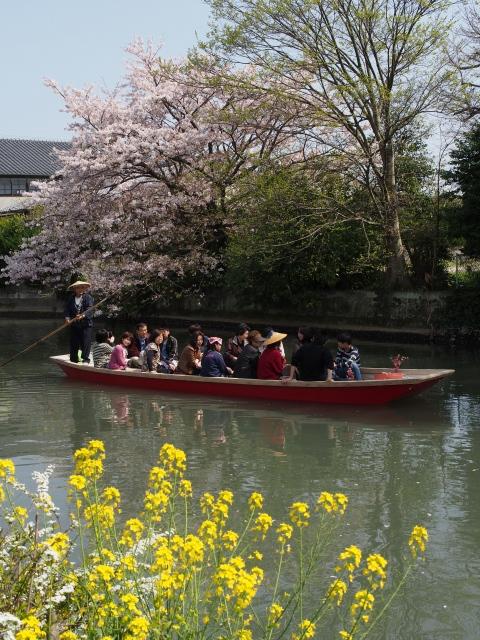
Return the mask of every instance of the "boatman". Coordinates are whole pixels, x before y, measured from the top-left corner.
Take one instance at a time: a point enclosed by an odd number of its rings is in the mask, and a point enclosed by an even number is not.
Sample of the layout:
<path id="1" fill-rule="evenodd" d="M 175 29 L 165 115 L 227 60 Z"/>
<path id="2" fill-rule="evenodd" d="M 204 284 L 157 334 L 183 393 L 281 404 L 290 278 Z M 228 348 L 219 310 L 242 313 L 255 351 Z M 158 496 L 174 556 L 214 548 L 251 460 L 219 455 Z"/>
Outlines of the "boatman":
<path id="1" fill-rule="evenodd" d="M 67 300 L 65 308 L 65 322 L 70 323 L 70 361 L 74 363 L 79 363 L 79 351 L 81 351 L 81 359 L 83 363 L 89 363 L 93 322 L 93 310 L 89 312 L 89 309 L 94 306 L 94 301 L 88 291 L 91 286 L 89 282 L 78 280 L 67 287 L 71 292 Z"/>

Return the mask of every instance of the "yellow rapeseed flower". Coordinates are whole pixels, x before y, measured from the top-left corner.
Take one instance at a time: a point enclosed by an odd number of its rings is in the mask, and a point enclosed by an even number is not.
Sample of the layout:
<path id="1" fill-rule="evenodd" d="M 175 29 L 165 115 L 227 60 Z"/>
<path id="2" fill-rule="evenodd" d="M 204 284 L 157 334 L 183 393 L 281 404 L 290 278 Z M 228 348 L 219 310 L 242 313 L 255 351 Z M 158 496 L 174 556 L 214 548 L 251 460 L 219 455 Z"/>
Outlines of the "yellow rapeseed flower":
<path id="1" fill-rule="evenodd" d="M 61 556 L 66 554 L 70 546 L 70 541 L 68 535 L 62 532 L 58 532 L 46 540 L 45 544 L 49 547 L 56 553 Z"/>
<path id="2" fill-rule="evenodd" d="M 268 626 L 278 626 L 284 611 L 283 607 L 279 604 L 274 602 L 270 605 L 268 613 Z"/>
<path id="3" fill-rule="evenodd" d="M 200 524 L 198 531 L 198 535 L 203 542 L 209 547 L 213 549 L 216 541 L 218 537 L 218 532 L 216 523 L 210 520 L 205 520 Z"/>
<path id="4" fill-rule="evenodd" d="M 305 619 L 300 622 L 298 629 L 298 633 L 292 633 L 292 640 L 300 640 L 312 638 L 315 634 L 316 628 L 316 624 L 307 619 Z"/>
<path id="5" fill-rule="evenodd" d="M 223 490 L 219 492 L 218 496 L 218 500 L 225 503 L 229 505 L 232 505 L 234 496 L 233 492 L 232 492 L 228 490 Z"/>
<path id="6" fill-rule="evenodd" d="M 265 539 L 267 533 L 269 529 L 273 524 L 273 520 L 269 514 L 263 512 L 259 513 L 255 520 L 254 524 L 251 531 L 258 533 L 262 540 Z"/>
<path id="7" fill-rule="evenodd" d="M 93 526 L 95 522 L 103 529 L 108 529 L 112 527 L 115 521 L 115 516 L 113 507 L 110 505 L 104 505 L 95 503 L 86 507 L 84 511 L 84 516 L 88 526 Z"/>
<path id="8" fill-rule="evenodd" d="M 139 541 L 142 535 L 144 529 L 144 525 L 138 518 L 133 518 L 128 520 L 125 524 L 123 532 L 120 538 L 119 543 L 128 547 L 133 547 L 135 543 Z"/>
<path id="9" fill-rule="evenodd" d="M 264 499 L 261 493 L 257 492 L 253 492 L 250 496 L 248 500 L 248 505 L 251 511 L 258 509 L 258 510 L 262 509 Z"/>
<path id="10" fill-rule="evenodd" d="M 180 483 L 179 489 L 179 493 L 181 497 L 187 498 L 191 497 L 193 492 L 192 489 L 192 485 L 190 481 L 185 479 L 183 479 Z"/>
<path id="11" fill-rule="evenodd" d="M 346 593 L 348 588 L 346 583 L 342 579 L 337 579 L 332 582 L 327 591 L 327 599 L 329 600 L 336 601 L 337 606 L 340 606 Z"/>
<path id="12" fill-rule="evenodd" d="M 353 572 L 359 567 L 361 560 L 362 556 L 362 552 L 360 548 L 355 545 L 351 545 L 346 547 L 342 553 L 337 557 L 341 564 L 336 567 L 336 571 L 340 572 L 344 570 L 348 572 L 350 583 L 353 579 Z"/>
<path id="13" fill-rule="evenodd" d="M 276 529 L 276 533 L 278 534 L 277 538 L 278 542 L 282 545 L 286 544 L 291 538 L 293 533 L 293 527 L 289 524 L 285 523 L 281 523 Z"/>
<path id="14" fill-rule="evenodd" d="M 343 640 L 354 640 L 354 636 L 349 632 L 345 630 L 341 630 L 339 633 L 339 634 L 342 639 Z"/>
<path id="15" fill-rule="evenodd" d="M 292 522 L 299 528 L 308 526 L 309 522 L 308 521 L 310 517 L 310 513 L 308 504 L 304 502 L 294 502 L 291 506 L 289 511 L 289 515 Z"/>
<path id="16" fill-rule="evenodd" d="M 206 515 L 211 511 L 215 503 L 215 501 L 214 497 L 211 493 L 207 492 L 205 492 L 200 498 L 200 505 L 202 513 Z"/>
<path id="17" fill-rule="evenodd" d="M 224 526 L 228 518 L 229 514 L 229 507 L 227 503 L 223 502 L 219 499 L 213 504 L 211 515 L 211 519 L 217 523 L 220 527 Z"/>
<path id="18" fill-rule="evenodd" d="M 417 553 L 424 553 L 426 549 L 426 542 L 428 542 L 428 532 L 426 528 L 417 524 L 413 529 L 409 538 L 408 543 L 413 557 L 417 557 Z"/>
<path id="19" fill-rule="evenodd" d="M 114 508 L 118 507 L 120 503 L 120 498 L 121 498 L 119 490 L 115 487 L 110 486 L 105 488 L 102 493 L 102 499 L 105 503 L 110 504 Z"/>
<path id="20" fill-rule="evenodd" d="M 221 540 L 223 545 L 226 550 L 234 550 L 237 545 L 239 539 L 239 535 L 235 531 L 229 530 L 222 534 Z"/>
<path id="21" fill-rule="evenodd" d="M 16 506 L 13 511 L 13 514 L 16 519 L 23 525 L 26 521 L 28 516 L 28 510 L 25 508 L 20 506 Z"/>
<path id="22" fill-rule="evenodd" d="M 345 494 L 341 493 L 335 493 L 334 496 L 338 506 L 338 509 L 339 513 L 343 515 L 348 505 L 348 498 Z"/>
<path id="23" fill-rule="evenodd" d="M 148 486 L 156 490 L 159 490 L 163 482 L 166 478 L 167 474 L 163 468 L 155 466 L 150 469 L 149 475 Z"/>
<path id="24" fill-rule="evenodd" d="M 348 498 L 345 494 L 341 493 L 337 493 L 333 494 L 329 492 L 322 492 L 319 497 L 317 501 L 317 505 L 322 508 L 328 513 L 338 513 L 342 515 L 345 513 L 346 508 L 348 504 Z"/>
<path id="25" fill-rule="evenodd" d="M 332 493 L 324 491 L 320 495 L 317 501 L 317 505 L 322 508 L 328 513 L 333 512 L 331 511 L 336 511 L 336 502 Z"/>
<path id="26" fill-rule="evenodd" d="M 59 640 L 78 640 L 78 635 L 71 631 L 65 631 L 61 633 L 59 637 Z"/>
<path id="27" fill-rule="evenodd" d="M 46 633 L 41 629 L 41 625 L 40 621 L 34 615 L 29 615 L 22 619 L 21 623 L 22 629 L 16 633 L 15 640 L 40 640 L 46 637 Z"/>
<path id="28" fill-rule="evenodd" d="M 14 476 L 15 472 L 15 465 L 11 459 L 0 459 L 0 478 L 10 478 Z"/>
<path id="29" fill-rule="evenodd" d="M 129 612 L 135 615 L 139 615 L 141 613 L 136 605 L 138 604 L 139 598 L 133 594 L 129 593 L 120 596 L 120 600 L 122 604 L 126 607 Z"/>
<path id="30" fill-rule="evenodd" d="M 363 573 L 367 578 L 372 590 L 375 590 L 379 588 L 383 588 L 387 577 L 386 568 L 388 562 L 381 554 L 370 554 L 366 560 L 366 567 L 363 571 Z"/>
<path id="31" fill-rule="evenodd" d="M 82 491 L 85 489 L 86 485 L 86 481 L 85 477 L 81 475 L 76 475 L 74 474 L 69 477 L 69 485 L 73 487 L 74 489 L 78 491 Z"/>
<path id="32" fill-rule="evenodd" d="M 351 614 L 354 619 L 359 613 L 366 612 L 372 610 L 375 599 L 375 596 L 367 590 L 361 590 L 354 594 L 354 601 L 350 608 Z"/>
<path id="33" fill-rule="evenodd" d="M 184 451 L 175 447 L 171 444 L 165 443 L 162 447 L 159 454 L 159 460 L 163 465 L 167 472 L 182 475 L 186 468 L 186 455 Z"/>

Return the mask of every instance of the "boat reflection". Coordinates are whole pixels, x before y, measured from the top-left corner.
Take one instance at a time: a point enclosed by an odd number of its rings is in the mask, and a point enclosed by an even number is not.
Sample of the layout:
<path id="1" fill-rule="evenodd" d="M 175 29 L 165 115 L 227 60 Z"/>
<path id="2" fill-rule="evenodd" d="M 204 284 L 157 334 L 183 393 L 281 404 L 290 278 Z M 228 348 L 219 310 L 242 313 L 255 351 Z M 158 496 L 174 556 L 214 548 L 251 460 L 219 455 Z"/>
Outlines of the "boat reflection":
<path id="1" fill-rule="evenodd" d="M 259 444 L 279 456 L 284 455 L 295 440 L 334 441 L 339 438 L 345 441 L 352 439 L 357 431 L 366 429 L 383 431 L 400 430 L 404 432 L 430 430 L 447 430 L 451 424 L 451 417 L 445 405 L 423 398 L 413 399 L 398 406 L 368 407 L 356 408 L 349 406 L 326 406 L 316 407 L 305 413 L 305 406 L 288 404 L 279 408 L 277 404 L 257 402 L 248 403 L 192 397 L 165 395 L 152 397 L 152 393 L 130 392 L 100 388 L 93 391 L 91 387 L 82 387 L 72 382 L 70 386 L 72 397 L 72 417 L 79 431 L 84 431 L 86 421 L 95 426 L 91 431 L 99 433 L 107 429 L 128 428 L 152 430 L 163 438 L 171 438 L 181 430 L 213 447 L 225 446 L 230 439 L 242 436 L 258 438 Z"/>

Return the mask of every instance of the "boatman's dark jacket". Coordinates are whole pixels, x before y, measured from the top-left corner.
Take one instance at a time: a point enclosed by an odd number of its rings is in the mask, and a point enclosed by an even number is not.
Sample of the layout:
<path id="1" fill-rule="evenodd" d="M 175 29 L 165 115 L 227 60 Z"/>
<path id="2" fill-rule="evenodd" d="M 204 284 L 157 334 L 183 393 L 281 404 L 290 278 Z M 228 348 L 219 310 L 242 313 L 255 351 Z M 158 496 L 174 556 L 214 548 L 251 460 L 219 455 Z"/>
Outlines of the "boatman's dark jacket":
<path id="1" fill-rule="evenodd" d="M 85 314 L 85 318 L 75 323 L 71 326 L 75 326 L 78 328 L 85 328 L 93 326 L 93 311 L 89 312 L 88 310 L 94 305 L 94 301 L 92 297 L 89 293 L 82 293 L 81 300 L 79 307 L 76 306 L 75 301 L 75 295 L 71 294 L 67 300 L 65 307 L 64 316 L 66 318 L 74 319 L 78 314 Z"/>

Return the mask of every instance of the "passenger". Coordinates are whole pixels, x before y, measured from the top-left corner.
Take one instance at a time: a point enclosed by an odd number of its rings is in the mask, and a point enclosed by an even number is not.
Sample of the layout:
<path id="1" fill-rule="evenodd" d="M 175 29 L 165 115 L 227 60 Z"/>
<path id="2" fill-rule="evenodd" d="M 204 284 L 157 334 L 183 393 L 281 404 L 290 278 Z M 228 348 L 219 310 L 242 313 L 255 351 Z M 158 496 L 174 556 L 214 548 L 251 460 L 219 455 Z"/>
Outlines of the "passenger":
<path id="1" fill-rule="evenodd" d="M 176 373 L 187 375 L 200 375 L 201 364 L 203 353 L 202 349 L 204 337 L 202 333 L 199 331 L 192 336 L 188 345 L 183 350 L 181 354 Z"/>
<path id="2" fill-rule="evenodd" d="M 147 346 L 150 340 L 147 323 L 141 322 L 136 325 L 134 339 L 128 350 L 128 366 L 134 368 L 141 368 L 141 357 Z"/>
<path id="3" fill-rule="evenodd" d="M 286 338 L 287 334 L 272 331 L 269 337 L 262 343 L 264 348 L 259 358 L 257 370 L 257 378 L 264 380 L 278 380 L 281 378 L 285 364 L 285 360 L 281 353 L 281 346 L 282 340 Z"/>
<path id="4" fill-rule="evenodd" d="M 274 331 L 272 327 L 266 327 L 262 332 L 262 336 L 267 339 L 273 335 Z M 283 342 L 281 342 L 279 348 L 281 354 L 284 361 L 285 363 L 286 359 L 285 354 L 285 350 L 283 344 Z M 260 353 L 262 353 L 265 348 L 265 343 L 263 343 L 263 344 L 260 348 Z"/>
<path id="5" fill-rule="evenodd" d="M 202 361 L 200 375 L 207 377 L 225 377 L 232 374 L 233 372 L 231 368 L 227 366 L 221 353 L 220 353 L 222 346 L 222 339 L 218 337 L 210 337 L 208 341 L 208 350 L 203 356 Z"/>
<path id="6" fill-rule="evenodd" d="M 246 323 L 240 323 L 237 328 L 236 335 L 228 339 L 228 340 L 224 358 L 227 365 L 233 368 L 238 358 L 248 343 L 249 327 Z"/>
<path id="7" fill-rule="evenodd" d="M 161 373 L 168 373 L 169 371 L 168 366 L 162 361 L 161 350 L 161 346 L 164 340 L 164 336 L 163 331 L 156 329 L 151 332 L 150 341 L 145 350 L 144 355 L 142 358 L 142 369 L 145 371 Z"/>
<path id="8" fill-rule="evenodd" d="M 108 368 L 114 370 L 125 370 L 127 367 L 127 362 L 128 348 L 132 342 L 134 338 L 132 332 L 124 332 L 121 337 L 120 343 L 114 347 L 108 364 Z"/>
<path id="9" fill-rule="evenodd" d="M 108 366 L 113 349 L 112 343 L 114 338 L 110 332 L 104 329 L 100 329 L 96 334 L 95 341 L 92 346 L 92 354 L 94 366 L 96 368 L 107 368 Z"/>
<path id="10" fill-rule="evenodd" d="M 166 364 L 169 372 L 173 373 L 177 369 L 178 363 L 178 340 L 170 334 L 170 328 L 164 326 L 159 329 L 163 332 L 164 339 L 161 348 L 162 361 Z"/>
<path id="11" fill-rule="evenodd" d="M 241 378 L 249 378 L 253 379 L 257 378 L 257 370 L 260 353 L 259 349 L 265 341 L 258 330 L 249 331 L 248 338 L 248 343 L 242 350 L 235 363 L 233 373 L 234 377 Z"/>
<path id="12" fill-rule="evenodd" d="M 204 354 L 208 349 L 208 336 L 204 333 L 202 328 L 200 324 L 196 323 L 194 323 L 188 327 L 188 331 L 191 337 L 200 332 L 203 336 L 203 340 L 202 351 Z"/>
<path id="13" fill-rule="evenodd" d="M 359 350 L 352 345 L 352 339 L 350 334 L 346 332 L 341 332 L 337 338 L 337 350 L 335 362 L 334 380 L 349 380 L 347 379 L 361 380 L 362 376 L 360 368 L 360 357 Z"/>
<path id="14" fill-rule="evenodd" d="M 302 345 L 292 358 L 292 364 L 297 373 L 298 379 L 304 381 L 332 381 L 334 364 L 332 356 L 329 350 L 324 346 L 325 338 L 319 330 L 312 328 L 305 328 L 303 333 L 304 341 Z"/>
<path id="15" fill-rule="evenodd" d="M 302 345 L 304 342 L 304 334 L 306 329 L 310 329 L 307 327 L 300 327 L 297 332 L 297 339 L 296 339 L 292 349 L 292 357 L 298 350 Z"/>

